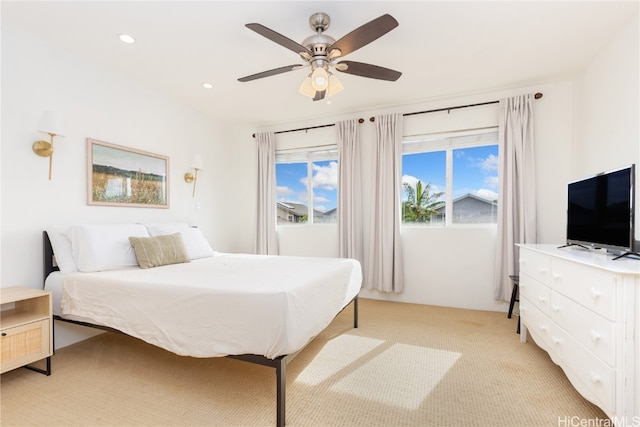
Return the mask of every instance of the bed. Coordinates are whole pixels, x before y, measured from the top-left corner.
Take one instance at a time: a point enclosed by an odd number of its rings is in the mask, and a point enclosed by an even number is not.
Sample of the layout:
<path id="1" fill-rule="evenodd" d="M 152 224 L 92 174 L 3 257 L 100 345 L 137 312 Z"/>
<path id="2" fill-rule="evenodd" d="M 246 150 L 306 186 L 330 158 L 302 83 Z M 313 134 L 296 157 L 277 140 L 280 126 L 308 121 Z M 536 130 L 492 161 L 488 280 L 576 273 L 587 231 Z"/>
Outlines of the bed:
<path id="1" fill-rule="evenodd" d="M 198 357 L 229 357 L 276 368 L 276 425 L 285 426 L 286 364 L 334 319 L 336 315 L 352 302 L 354 310 L 354 327 L 358 326 L 357 300 L 362 280 L 360 263 L 351 259 L 275 256 L 219 253 L 214 252 L 198 230 L 183 224 L 149 226 L 140 224 L 112 224 L 108 225 L 77 225 L 61 229 L 49 229 L 43 233 L 45 288 L 53 293 L 54 319 L 124 333 L 180 355 Z M 140 249 L 140 242 L 147 246 L 165 244 L 164 253 L 171 252 L 177 244 L 178 262 L 169 255 L 169 262 L 159 261 L 151 255 L 151 265 L 144 265 L 148 260 Z"/>

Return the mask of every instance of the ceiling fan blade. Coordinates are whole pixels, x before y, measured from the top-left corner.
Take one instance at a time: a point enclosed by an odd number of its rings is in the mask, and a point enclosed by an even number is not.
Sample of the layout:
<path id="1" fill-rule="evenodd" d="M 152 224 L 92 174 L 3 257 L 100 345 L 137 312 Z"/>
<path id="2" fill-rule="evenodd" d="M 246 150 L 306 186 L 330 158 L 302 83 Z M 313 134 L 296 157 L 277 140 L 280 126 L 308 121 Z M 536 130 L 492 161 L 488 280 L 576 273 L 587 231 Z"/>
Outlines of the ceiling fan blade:
<path id="1" fill-rule="evenodd" d="M 312 57 L 312 52 L 307 48 L 292 40 L 260 24 L 256 23 L 251 23 L 244 25 L 248 28 L 278 44 L 298 54 L 306 53 Z"/>
<path id="2" fill-rule="evenodd" d="M 296 70 L 300 68 L 299 64 L 290 65 L 270 70 L 251 75 L 237 79 L 241 82 L 246 82 L 258 79 L 275 75 L 291 71 Z"/>
<path id="3" fill-rule="evenodd" d="M 396 81 L 402 74 L 401 72 L 386 68 L 370 64 L 352 61 L 342 61 L 336 65 L 344 64 L 348 67 L 345 69 L 341 69 L 344 67 L 336 67 L 337 70 L 349 74 L 381 80 Z"/>
<path id="4" fill-rule="evenodd" d="M 324 99 L 326 92 L 326 90 L 322 90 L 324 91 L 316 91 L 316 93 L 313 99 L 313 101 L 316 101 Z"/>
<path id="5" fill-rule="evenodd" d="M 340 56 L 344 56 L 366 45 L 382 36 L 399 25 L 397 21 L 390 14 L 385 14 L 365 24 L 346 35 L 331 45 L 329 49 L 330 52 L 337 49 L 341 52 Z"/>

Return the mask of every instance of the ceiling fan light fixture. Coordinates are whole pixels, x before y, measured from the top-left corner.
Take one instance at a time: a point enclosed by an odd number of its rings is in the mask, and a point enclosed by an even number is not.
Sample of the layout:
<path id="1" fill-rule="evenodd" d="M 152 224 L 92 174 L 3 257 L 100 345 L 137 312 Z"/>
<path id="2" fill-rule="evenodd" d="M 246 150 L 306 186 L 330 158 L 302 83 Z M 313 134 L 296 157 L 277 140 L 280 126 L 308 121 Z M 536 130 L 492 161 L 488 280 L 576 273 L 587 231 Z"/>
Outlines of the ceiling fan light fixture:
<path id="1" fill-rule="evenodd" d="M 315 94 L 316 94 L 316 90 L 313 88 L 312 83 L 311 74 L 304 79 L 299 88 L 299 93 L 310 98 L 314 98 Z"/>
<path id="2" fill-rule="evenodd" d="M 322 67 L 317 67 L 313 72 L 311 76 L 311 83 L 313 88 L 317 91 L 321 91 L 326 90 L 329 84 L 329 77 L 327 71 Z"/>
<path id="3" fill-rule="evenodd" d="M 331 73 L 329 73 L 328 84 L 328 96 L 331 96 L 336 94 L 343 90 L 344 88 L 338 77 Z"/>

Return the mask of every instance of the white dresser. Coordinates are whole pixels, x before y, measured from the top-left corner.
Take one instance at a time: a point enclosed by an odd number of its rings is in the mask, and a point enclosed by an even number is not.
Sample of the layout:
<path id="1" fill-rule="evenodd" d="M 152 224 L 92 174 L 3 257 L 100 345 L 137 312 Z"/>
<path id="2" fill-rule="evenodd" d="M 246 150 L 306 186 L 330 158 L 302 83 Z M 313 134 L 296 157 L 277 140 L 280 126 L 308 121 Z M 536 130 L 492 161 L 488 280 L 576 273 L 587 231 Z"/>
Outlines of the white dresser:
<path id="1" fill-rule="evenodd" d="M 640 422 L 640 326 L 640 260 L 623 258 L 613 261 L 611 255 L 572 247 L 558 249 L 558 245 L 531 244 L 520 246 L 520 291 L 521 341 L 526 342 L 527 332 L 543 350 L 548 352 L 552 360 L 562 368 L 577 391 L 604 411 L 616 425 L 635 425 Z"/>

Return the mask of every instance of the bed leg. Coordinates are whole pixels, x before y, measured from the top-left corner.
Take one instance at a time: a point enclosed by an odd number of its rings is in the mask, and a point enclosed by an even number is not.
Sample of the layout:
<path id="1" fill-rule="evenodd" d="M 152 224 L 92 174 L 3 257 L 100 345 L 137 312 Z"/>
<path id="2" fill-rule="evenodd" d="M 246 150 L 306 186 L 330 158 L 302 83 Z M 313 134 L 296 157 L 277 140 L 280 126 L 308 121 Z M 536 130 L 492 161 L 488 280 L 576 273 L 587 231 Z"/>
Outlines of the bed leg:
<path id="1" fill-rule="evenodd" d="M 354 299 L 354 328 L 358 328 L 358 297 L 357 295 Z"/>
<path id="2" fill-rule="evenodd" d="M 285 408 L 286 386 L 286 361 L 285 357 L 281 357 L 276 360 L 276 376 L 277 398 L 277 427 L 285 427 Z"/>

